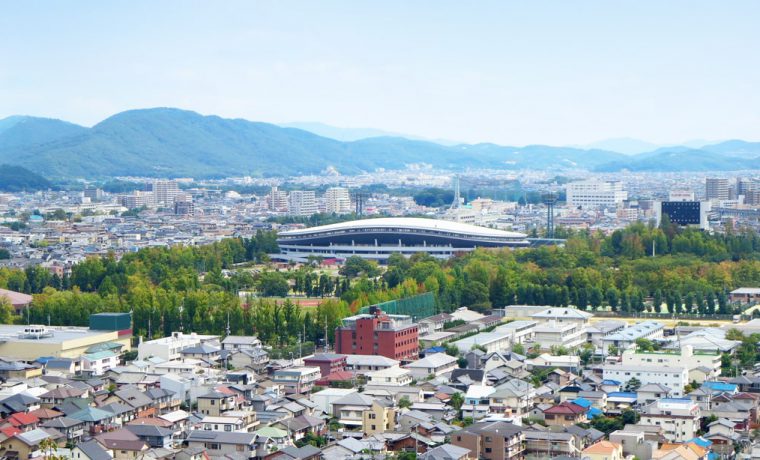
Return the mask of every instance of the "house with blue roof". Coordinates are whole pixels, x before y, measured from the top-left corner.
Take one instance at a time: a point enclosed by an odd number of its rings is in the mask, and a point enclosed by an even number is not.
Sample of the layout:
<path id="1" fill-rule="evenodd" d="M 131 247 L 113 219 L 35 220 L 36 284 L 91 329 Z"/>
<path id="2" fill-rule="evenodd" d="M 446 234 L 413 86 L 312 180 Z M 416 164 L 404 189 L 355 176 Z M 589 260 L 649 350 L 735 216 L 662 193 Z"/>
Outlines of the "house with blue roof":
<path id="1" fill-rule="evenodd" d="M 736 384 L 724 382 L 716 381 L 706 381 L 702 384 L 702 388 L 706 389 L 710 391 L 714 394 L 723 393 L 734 394 L 738 394 L 738 387 Z"/>

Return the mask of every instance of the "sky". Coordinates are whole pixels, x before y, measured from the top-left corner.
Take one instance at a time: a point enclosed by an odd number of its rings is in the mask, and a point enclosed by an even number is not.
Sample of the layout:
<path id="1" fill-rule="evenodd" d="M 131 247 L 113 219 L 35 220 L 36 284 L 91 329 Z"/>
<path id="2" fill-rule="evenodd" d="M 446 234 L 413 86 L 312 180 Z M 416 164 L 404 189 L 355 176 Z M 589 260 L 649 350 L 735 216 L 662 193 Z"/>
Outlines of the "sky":
<path id="1" fill-rule="evenodd" d="M 731 139 L 760 140 L 760 2 L 754 1 L 493 1 L 464 2 L 458 1 L 221 1 L 132 1 L 0 2 L 0 117 L 21 114 L 58 118 L 89 126 L 123 110 L 152 107 L 177 107 L 225 117 L 280 123 L 300 121 L 319 122 L 341 127 L 373 128 L 431 138 L 510 145 L 545 144 L 556 145 L 585 144 L 604 139 L 628 137 L 664 144 L 700 139 Z"/>

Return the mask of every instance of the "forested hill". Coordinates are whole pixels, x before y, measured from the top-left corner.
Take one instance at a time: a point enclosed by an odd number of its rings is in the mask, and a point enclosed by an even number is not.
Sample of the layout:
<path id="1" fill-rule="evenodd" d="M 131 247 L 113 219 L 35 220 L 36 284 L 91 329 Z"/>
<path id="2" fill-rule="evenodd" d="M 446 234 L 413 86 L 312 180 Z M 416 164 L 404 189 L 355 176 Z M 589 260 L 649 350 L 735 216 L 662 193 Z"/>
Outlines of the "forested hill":
<path id="1" fill-rule="evenodd" d="M 630 170 L 665 171 L 732 170 L 757 168 L 760 144 L 735 140 L 697 149 L 670 147 L 639 155 L 625 155 L 607 150 L 537 145 L 514 147 L 486 143 L 449 145 L 398 137 L 375 137 L 346 142 L 320 136 L 300 129 L 282 127 L 267 123 L 200 115 L 194 112 L 169 108 L 123 111 L 89 128 L 58 120 L 30 117 L 10 117 L 0 121 L 0 162 L 23 166 L 53 179 L 96 178 L 132 175 L 170 177 L 190 176 L 200 178 L 248 175 L 257 176 L 315 174 L 332 167 L 347 175 L 384 168 L 397 169 L 422 163 L 445 169 L 483 168 L 519 170 L 524 169 L 544 170 L 579 169 L 607 171 Z"/>
<path id="2" fill-rule="evenodd" d="M 25 168 L 11 165 L 0 165 L 0 191 L 10 192 L 29 191 L 45 190 L 52 187 L 52 183 L 45 178 Z"/>

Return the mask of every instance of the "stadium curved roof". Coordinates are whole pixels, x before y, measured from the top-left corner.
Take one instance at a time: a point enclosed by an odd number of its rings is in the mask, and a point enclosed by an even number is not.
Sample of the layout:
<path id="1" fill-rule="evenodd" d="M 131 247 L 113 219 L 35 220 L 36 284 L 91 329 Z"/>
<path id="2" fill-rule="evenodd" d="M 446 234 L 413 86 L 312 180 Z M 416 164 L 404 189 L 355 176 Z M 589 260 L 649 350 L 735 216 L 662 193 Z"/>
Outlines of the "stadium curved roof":
<path id="1" fill-rule="evenodd" d="M 450 232 L 474 237 L 497 238 L 526 238 L 525 234 L 483 227 L 457 222 L 433 219 L 404 217 L 365 219 L 294 230 L 280 232 L 278 236 L 285 237 L 295 237 L 322 233 L 337 232 L 347 230 L 385 228 Z"/>

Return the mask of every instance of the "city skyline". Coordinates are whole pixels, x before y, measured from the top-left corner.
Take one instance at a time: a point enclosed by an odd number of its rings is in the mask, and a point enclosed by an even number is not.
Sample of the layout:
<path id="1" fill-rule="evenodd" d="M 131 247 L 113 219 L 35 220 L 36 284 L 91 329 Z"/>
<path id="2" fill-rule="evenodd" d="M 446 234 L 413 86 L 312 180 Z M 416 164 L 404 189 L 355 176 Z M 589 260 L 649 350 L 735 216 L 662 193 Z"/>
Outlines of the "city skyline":
<path id="1" fill-rule="evenodd" d="M 303 2 L 239 3 L 209 6 L 199 3 L 181 9 L 177 3 L 139 3 L 125 7 L 82 2 L 64 6 L 5 6 L 1 10 L 0 118 L 20 114 L 58 118 L 89 126 L 116 112 L 142 107 L 173 106 L 209 114 L 276 123 L 311 121 L 342 127 L 378 129 L 435 139 L 512 144 L 586 145 L 600 140 L 631 137 L 661 145 L 695 140 L 758 139 L 755 128 L 760 120 L 760 99 L 751 89 L 760 69 L 750 58 L 760 51 L 753 34 L 758 5 L 747 1 L 724 4 L 674 2 L 666 4 L 650 2 L 612 6 L 601 2 L 521 4 L 487 3 L 477 10 L 452 3 L 353 5 L 337 2 L 317 5 Z"/>

